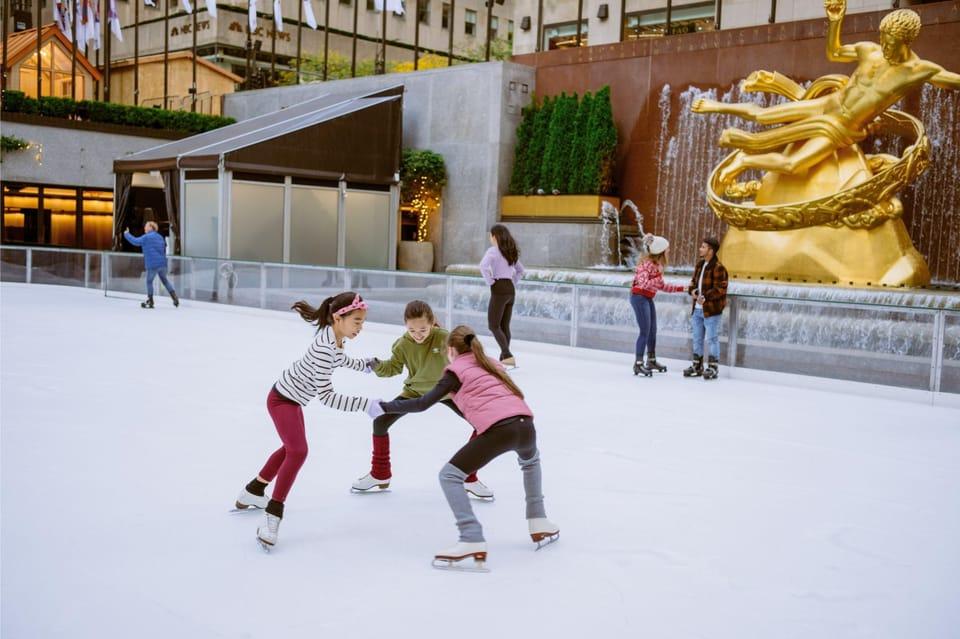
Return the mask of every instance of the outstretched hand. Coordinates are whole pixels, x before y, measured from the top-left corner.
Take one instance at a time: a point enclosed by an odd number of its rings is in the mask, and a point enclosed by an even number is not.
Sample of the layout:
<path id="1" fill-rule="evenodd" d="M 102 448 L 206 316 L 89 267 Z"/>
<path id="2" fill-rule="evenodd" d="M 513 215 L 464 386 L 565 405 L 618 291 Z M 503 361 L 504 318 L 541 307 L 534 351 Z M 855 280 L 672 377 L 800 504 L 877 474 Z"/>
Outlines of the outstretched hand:
<path id="1" fill-rule="evenodd" d="M 840 20 L 844 17 L 846 9 L 846 0 L 824 0 L 824 6 L 828 19 L 831 21 L 836 21 Z"/>

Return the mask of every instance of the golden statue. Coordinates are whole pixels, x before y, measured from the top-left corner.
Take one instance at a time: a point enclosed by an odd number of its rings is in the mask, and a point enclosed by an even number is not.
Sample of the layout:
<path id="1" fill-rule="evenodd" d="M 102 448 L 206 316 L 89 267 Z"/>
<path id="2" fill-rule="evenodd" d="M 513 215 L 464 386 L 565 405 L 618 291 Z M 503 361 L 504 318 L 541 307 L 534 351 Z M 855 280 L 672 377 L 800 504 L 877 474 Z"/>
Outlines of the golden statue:
<path id="1" fill-rule="evenodd" d="M 852 76 L 834 75 L 820 77 L 807 88 L 778 73 L 755 71 L 742 83 L 743 90 L 776 93 L 790 101 L 770 107 L 699 100 L 692 105 L 693 112 L 730 114 L 765 125 L 781 125 L 755 133 L 727 128 L 720 137 L 721 146 L 737 149 L 712 170 L 708 185 L 708 204 L 730 226 L 721 249 L 724 265 L 736 277 L 850 285 L 925 286 L 930 280 L 928 266 L 912 244 L 901 218 L 902 206 L 895 194 L 928 167 L 930 146 L 921 123 L 912 116 L 889 108 L 910 92 L 926 83 L 960 90 L 960 76 L 918 56 L 909 48 L 920 32 L 921 18 L 911 10 L 896 10 L 885 16 L 880 25 L 880 44 L 869 42 L 841 45 L 840 35 L 846 0 L 824 0 L 828 19 L 827 58 L 836 62 L 858 62 Z M 870 134 L 894 133 L 912 141 L 900 158 L 885 154 L 864 154 L 858 144 Z M 736 178 L 748 170 L 760 170 L 761 179 L 739 182 Z"/>

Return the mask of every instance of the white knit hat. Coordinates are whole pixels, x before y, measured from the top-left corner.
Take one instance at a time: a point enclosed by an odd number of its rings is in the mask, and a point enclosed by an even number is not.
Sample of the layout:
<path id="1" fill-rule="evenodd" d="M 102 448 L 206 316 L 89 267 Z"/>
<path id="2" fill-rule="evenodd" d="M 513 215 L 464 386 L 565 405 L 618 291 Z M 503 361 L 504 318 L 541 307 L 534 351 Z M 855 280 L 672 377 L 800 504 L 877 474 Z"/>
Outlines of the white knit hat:
<path id="1" fill-rule="evenodd" d="M 653 236 L 648 242 L 648 250 L 651 255 L 659 255 L 665 252 L 669 247 L 669 243 L 667 239 L 661 236 Z"/>

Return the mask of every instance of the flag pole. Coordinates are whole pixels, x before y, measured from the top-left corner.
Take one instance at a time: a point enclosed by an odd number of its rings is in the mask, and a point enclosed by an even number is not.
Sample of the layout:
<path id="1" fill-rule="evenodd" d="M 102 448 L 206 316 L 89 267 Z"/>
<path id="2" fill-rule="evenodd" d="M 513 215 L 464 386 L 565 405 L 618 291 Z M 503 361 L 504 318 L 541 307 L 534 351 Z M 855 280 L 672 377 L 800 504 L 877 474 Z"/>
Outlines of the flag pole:
<path id="1" fill-rule="evenodd" d="M 351 77 L 356 77 L 356 65 L 357 43 L 358 8 L 359 4 L 359 0 L 353 1 L 354 9 L 353 21 L 352 44 Z"/>
<path id="2" fill-rule="evenodd" d="M 193 20 L 192 23 L 192 72 L 191 101 L 191 112 L 196 112 L 197 92 L 197 19 L 198 7 L 194 5 L 192 13 Z"/>
<path id="3" fill-rule="evenodd" d="M 448 66 L 452 66 L 453 60 L 453 40 L 455 17 L 455 0 L 450 0 L 450 10 L 448 26 L 449 39 L 448 44 Z"/>
<path id="4" fill-rule="evenodd" d="M 163 110 L 168 109 L 168 67 L 169 45 L 169 13 L 170 3 L 175 0 L 163 0 L 165 5 L 164 24 L 164 42 L 163 65 Z"/>
<path id="5" fill-rule="evenodd" d="M 37 97 L 38 101 L 42 96 L 42 67 L 41 44 L 41 2 L 37 1 L 36 4 L 36 20 L 37 42 L 37 83 L 36 81 Z"/>
<path id="6" fill-rule="evenodd" d="M 2 8 L 3 31 L 2 36 L 2 73 L 0 73 L 0 91 L 5 91 L 7 82 L 7 78 L 8 72 L 7 68 L 8 54 L 8 26 L 10 18 L 9 5 L 9 1 L 4 1 Z"/>
<path id="7" fill-rule="evenodd" d="M 296 72 L 296 84 L 301 84 L 301 47 L 302 31 L 303 9 L 303 0 L 300 0 L 299 5 L 297 32 L 297 49 Z"/>
<path id="8" fill-rule="evenodd" d="M 486 0 L 487 10 L 486 32 L 485 37 L 485 61 L 490 62 L 491 42 L 492 15 L 494 0 Z"/>
<path id="9" fill-rule="evenodd" d="M 330 0 L 324 0 L 325 9 L 324 28 L 324 47 L 323 70 L 323 81 L 328 80 L 328 63 L 329 41 L 329 26 L 330 4 Z"/>
<path id="10" fill-rule="evenodd" d="M 386 40 L 387 18 L 387 0 L 383 0 L 381 28 L 382 36 L 381 46 L 382 52 L 380 74 L 386 74 Z"/>
<path id="11" fill-rule="evenodd" d="M 416 0 L 415 7 L 415 28 L 414 51 L 414 70 L 418 70 L 419 58 L 420 15 L 420 0 Z"/>
<path id="12" fill-rule="evenodd" d="M 134 23 L 133 27 L 134 33 L 134 85 L 133 98 L 134 106 L 139 105 L 139 5 L 142 0 L 133 0 L 134 4 Z"/>
<path id="13" fill-rule="evenodd" d="M 77 53 L 77 0 L 74 0 L 72 8 L 72 38 L 71 71 L 71 99 L 76 101 L 76 75 Z"/>
<path id="14" fill-rule="evenodd" d="M 104 69 L 105 73 L 104 82 L 104 102 L 110 103 L 111 98 L 110 91 L 111 87 L 110 64 L 111 38 L 109 12 L 109 4 L 110 0 L 104 0 L 104 9 L 101 15 L 101 19 L 103 27 L 103 41 L 101 45 L 104 56 Z"/>
<path id="15" fill-rule="evenodd" d="M 274 5 L 273 24 L 271 42 L 271 56 L 270 79 L 270 86 L 274 86 L 275 80 L 276 45 L 277 26 L 276 13 L 276 1 Z"/>

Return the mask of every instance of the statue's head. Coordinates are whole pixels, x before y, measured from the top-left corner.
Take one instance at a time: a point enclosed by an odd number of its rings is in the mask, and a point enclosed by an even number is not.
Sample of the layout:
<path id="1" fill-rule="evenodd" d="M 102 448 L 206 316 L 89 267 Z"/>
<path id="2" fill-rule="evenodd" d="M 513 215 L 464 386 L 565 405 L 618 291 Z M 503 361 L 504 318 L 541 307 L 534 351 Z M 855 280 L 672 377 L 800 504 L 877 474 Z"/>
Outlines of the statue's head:
<path id="1" fill-rule="evenodd" d="M 881 46 L 885 58 L 892 61 L 901 61 L 903 56 L 901 52 L 904 47 L 908 47 L 918 37 L 921 26 L 920 16 L 914 11 L 907 9 L 900 9 L 885 15 L 879 26 L 881 37 Z"/>

